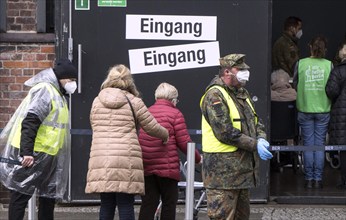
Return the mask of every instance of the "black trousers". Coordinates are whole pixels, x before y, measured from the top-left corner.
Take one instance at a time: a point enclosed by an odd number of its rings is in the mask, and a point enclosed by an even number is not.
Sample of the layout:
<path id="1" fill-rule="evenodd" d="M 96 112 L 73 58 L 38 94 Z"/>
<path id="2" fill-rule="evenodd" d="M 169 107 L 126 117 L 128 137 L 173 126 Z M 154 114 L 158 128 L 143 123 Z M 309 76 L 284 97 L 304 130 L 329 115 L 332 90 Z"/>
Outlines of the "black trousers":
<path id="1" fill-rule="evenodd" d="M 16 191 L 11 191 L 11 195 L 10 199 L 9 210 L 8 214 L 9 220 L 23 220 L 25 213 L 25 209 L 28 203 L 28 202 L 32 196 L 30 195 L 23 194 Z M 51 198 L 39 197 L 39 202 L 38 219 L 41 220 L 52 220 L 54 219 L 54 215 L 55 199 Z"/>
<path id="2" fill-rule="evenodd" d="M 154 175 L 149 176 L 145 176 L 145 196 L 142 196 L 142 202 L 139 215 L 139 220 L 149 220 L 154 219 L 155 212 L 158 205 L 160 201 L 160 196 L 162 201 L 162 206 L 160 219 L 167 220 L 175 220 L 176 210 L 176 206 L 178 198 L 178 181 L 168 178 L 161 177 Z"/>
<path id="3" fill-rule="evenodd" d="M 118 209 L 119 220 L 135 220 L 134 204 L 135 198 L 134 199 L 134 194 L 120 193 L 112 192 L 114 193 L 100 193 L 101 203 L 99 216 L 99 220 L 113 220 L 114 218 L 116 206 Z"/>

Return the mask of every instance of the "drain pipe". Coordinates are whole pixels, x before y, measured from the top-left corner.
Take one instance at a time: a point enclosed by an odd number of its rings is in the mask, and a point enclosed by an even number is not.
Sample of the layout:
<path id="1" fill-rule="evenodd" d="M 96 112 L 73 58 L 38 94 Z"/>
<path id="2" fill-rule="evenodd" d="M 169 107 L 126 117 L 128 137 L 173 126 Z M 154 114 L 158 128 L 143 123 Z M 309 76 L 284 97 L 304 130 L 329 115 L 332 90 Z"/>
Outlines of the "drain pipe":
<path id="1" fill-rule="evenodd" d="M 69 30 L 68 47 L 68 58 L 72 63 L 73 57 L 73 46 L 72 29 L 72 0 L 69 0 Z"/>

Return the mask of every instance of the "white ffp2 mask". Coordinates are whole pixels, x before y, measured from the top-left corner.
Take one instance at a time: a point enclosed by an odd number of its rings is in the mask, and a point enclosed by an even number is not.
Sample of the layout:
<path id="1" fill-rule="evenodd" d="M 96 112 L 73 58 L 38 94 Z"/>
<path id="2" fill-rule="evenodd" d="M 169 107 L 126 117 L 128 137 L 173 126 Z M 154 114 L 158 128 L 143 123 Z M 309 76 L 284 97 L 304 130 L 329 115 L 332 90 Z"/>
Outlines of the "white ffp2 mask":
<path id="1" fill-rule="evenodd" d="M 304 31 L 300 30 L 296 33 L 296 37 L 299 39 L 302 37 L 303 33 L 303 32 Z"/>
<path id="2" fill-rule="evenodd" d="M 246 81 L 249 81 L 250 73 L 248 70 L 239 70 L 236 75 L 237 80 L 242 83 L 246 83 Z"/>
<path id="3" fill-rule="evenodd" d="M 67 82 L 64 86 L 65 91 L 66 89 L 66 93 L 71 94 L 73 94 L 77 88 L 77 83 L 74 81 L 70 81 L 72 82 Z"/>

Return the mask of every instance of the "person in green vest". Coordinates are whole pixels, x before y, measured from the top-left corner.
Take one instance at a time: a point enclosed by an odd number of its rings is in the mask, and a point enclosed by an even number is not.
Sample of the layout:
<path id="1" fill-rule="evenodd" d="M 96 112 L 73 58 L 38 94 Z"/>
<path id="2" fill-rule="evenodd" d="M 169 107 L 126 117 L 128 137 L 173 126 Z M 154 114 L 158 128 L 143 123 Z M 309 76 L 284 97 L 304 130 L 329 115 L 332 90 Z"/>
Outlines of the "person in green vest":
<path id="1" fill-rule="evenodd" d="M 207 195 L 207 203 L 208 215 L 210 219 L 215 220 L 249 219 L 250 213 L 250 202 L 249 189 L 259 185 L 259 157 L 263 160 L 267 160 L 272 158 L 272 154 L 268 151 L 270 145 L 266 140 L 265 128 L 255 111 L 254 104 L 251 99 L 249 93 L 244 87 L 250 76 L 249 67 L 244 60 L 245 54 L 230 54 L 220 59 L 220 66 L 219 73 L 210 83 L 207 87 L 204 94 L 201 99 L 200 104 L 202 115 L 202 149 L 203 153 L 202 176 Z"/>
<path id="2" fill-rule="evenodd" d="M 0 179 L 2 184 L 11 191 L 8 216 L 10 220 L 23 220 L 25 211 L 28 201 L 35 192 L 39 197 L 39 202 L 38 219 L 43 220 L 50 220 L 54 219 L 54 208 L 56 199 L 62 199 L 67 189 L 68 171 L 70 156 L 69 115 L 67 102 L 65 96 L 74 93 L 77 87 L 76 81 L 77 77 L 77 70 L 69 60 L 65 59 L 61 59 L 56 62 L 54 69 L 50 68 L 43 70 L 25 82 L 25 86 L 31 87 L 27 95 L 23 100 L 12 117 L 3 130 L 0 136 L 0 156 L 15 161 L 20 161 L 20 164 L 10 163 L 0 163 Z"/>
<path id="3" fill-rule="evenodd" d="M 327 39 L 322 36 L 317 36 L 312 39 L 309 44 L 310 52 L 310 57 L 298 60 L 297 65 L 296 63 L 293 84 L 297 91 L 297 97 L 296 104 L 298 112 L 297 118 L 300 127 L 304 146 L 324 146 L 329 122 L 330 118 L 331 102 L 326 93 L 325 88 L 331 71 L 333 67 L 332 62 L 324 58 L 327 48 Z M 305 180 L 305 188 L 322 188 L 323 173 L 325 156 L 325 151 L 304 151 L 303 156 L 304 160 Z"/>

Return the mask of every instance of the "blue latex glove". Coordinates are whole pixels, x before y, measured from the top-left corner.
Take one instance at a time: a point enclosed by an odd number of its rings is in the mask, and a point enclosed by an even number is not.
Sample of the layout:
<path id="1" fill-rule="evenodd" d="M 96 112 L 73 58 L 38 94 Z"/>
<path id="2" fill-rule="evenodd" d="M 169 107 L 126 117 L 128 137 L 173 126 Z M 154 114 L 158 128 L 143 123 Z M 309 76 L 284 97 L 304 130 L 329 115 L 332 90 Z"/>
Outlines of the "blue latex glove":
<path id="1" fill-rule="evenodd" d="M 259 142 L 261 142 L 266 148 L 268 150 L 270 146 L 269 142 L 267 141 L 263 138 L 259 138 L 258 141 Z"/>
<path id="2" fill-rule="evenodd" d="M 259 140 L 258 138 L 257 149 L 258 153 L 261 159 L 263 160 L 267 160 L 272 158 L 274 156 L 268 151 L 269 145 L 269 144 L 265 139 L 261 138 Z"/>

